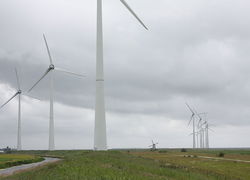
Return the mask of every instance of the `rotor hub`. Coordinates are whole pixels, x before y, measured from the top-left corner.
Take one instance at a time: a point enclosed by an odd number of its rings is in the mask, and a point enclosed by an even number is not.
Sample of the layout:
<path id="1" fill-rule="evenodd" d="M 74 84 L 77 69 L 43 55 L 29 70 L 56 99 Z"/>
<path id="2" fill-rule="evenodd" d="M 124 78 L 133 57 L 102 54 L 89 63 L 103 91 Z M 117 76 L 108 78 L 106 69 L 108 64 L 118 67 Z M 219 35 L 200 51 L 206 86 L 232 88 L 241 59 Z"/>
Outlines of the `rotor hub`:
<path id="1" fill-rule="evenodd" d="M 52 63 L 49 67 L 50 71 L 51 70 L 55 69 L 55 67 Z"/>
<path id="2" fill-rule="evenodd" d="M 18 94 L 21 94 L 23 92 L 20 90 L 18 90 Z"/>

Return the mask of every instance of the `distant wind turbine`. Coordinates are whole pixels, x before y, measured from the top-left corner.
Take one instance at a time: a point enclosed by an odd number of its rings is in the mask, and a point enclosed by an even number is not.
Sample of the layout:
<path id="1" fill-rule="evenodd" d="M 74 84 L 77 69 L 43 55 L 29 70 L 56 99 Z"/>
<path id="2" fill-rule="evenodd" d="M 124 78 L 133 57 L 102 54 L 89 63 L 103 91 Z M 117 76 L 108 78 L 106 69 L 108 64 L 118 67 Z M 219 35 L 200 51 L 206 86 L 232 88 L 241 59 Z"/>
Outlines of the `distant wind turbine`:
<path id="1" fill-rule="evenodd" d="M 22 91 L 20 85 L 20 83 L 18 75 L 16 68 L 15 69 L 15 73 L 17 81 L 17 90 L 15 94 L 7 101 L 0 107 L 0 109 L 4 107 L 7 104 L 13 99 L 17 96 L 18 96 L 18 124 L 17 139 L 17 150 L 21 150 L 22 149 L 21 140 L 21 97 Z"/>
<path id="2" fill-rule="evenodd" d="M 206 117 L 207 113 L 205 112 L 203 113 L 197 113 L 197 115 L 199 118 L 199 119 L 197 127 L 199 129 L 198 133 L 199 131 L 200 137 L 200 148 L 205 148 L 207 143 L 206 140 L 207 140 L 206 133 L 206 127 L 207 121 L 202 118 L 201 115 L 205 115 Z"/>
<path id="3" fill-rule="evenodd" d="M 43 36 L 47 51 L 49 58 L 49 62 L 50 64 L 48 68 L 38 81 L 27 91 L 29 92 L 44 78 L 49 74 L 50 74 L 50 113 L 49 130 L 49 150 L 53 150 L 55 149 L 54 136 L 54 110 L 53 106 L 54 100 L 54 71 L 58 71 L 70 74 L 76 76 L 81 77 L 85 77 L 85 75 L 83 75 L 68 71 L 61 68 L 58 68 L 54 66 L 52 58 L 50 51 L 45 35 L 43 33 Z"/>
<path id="4" fill-rule="evenodd" d="M 95 113 L 95 119 L 94 140 L 94 149 L 97 150 L 107 150 L 107 142 L 106 127 L 105 110 L 104 89 L 104 81 L 103 60 L 103 35 L 102 14 L 102 0 L 97 0 L 97 39 L 96 43 L 97 48 L 96 53 L 96 92 Z M 125 0 L 120 0 L 122 4 L 126 7 L 139 22 L 144 28 L 148 30 L 148 29 L 142 21 L 132 9 Z"/>
<path id="5" fill-rule="evenodd" d="M 204 123 L 205 128 L 204 126 L 205 134 L 205 148 L 209 149 L 210 148 L 209 141 L 209 131 L 215 132 L 214 131 L 214 130 L 210 128 L 210 126 L 214 126 L 208 122 L 207 116 L 206 115 L 206 119 Z"/>
<path id="6" fill-rule="evenodd" d="M 196 144 L 195 133 L 195 114 L 194 110 L 190 107 L 188 103 L 186 103 L 186 105 L 192 114 L 191 115 L 188 125 L 190 125 L 191 122 L 193 122 L 193 134 L 192 132 L 193 138 L 193 148 L 196 148 Z"/>

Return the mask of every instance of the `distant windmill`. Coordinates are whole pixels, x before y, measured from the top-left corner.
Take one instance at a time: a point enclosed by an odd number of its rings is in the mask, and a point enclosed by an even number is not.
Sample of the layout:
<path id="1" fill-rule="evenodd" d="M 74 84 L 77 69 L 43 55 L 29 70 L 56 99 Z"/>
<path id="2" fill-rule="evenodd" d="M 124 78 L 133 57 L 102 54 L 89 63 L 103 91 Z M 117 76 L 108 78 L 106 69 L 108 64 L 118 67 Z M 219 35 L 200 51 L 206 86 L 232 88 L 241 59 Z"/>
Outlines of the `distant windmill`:
<path id="1" fill-rule="evenodd" d="M 205 113 L 197 113 L 197 115 L 199 118 L 199 120 L 197 126 L 200 137 L 200 148 L 208 148 L 209 145 L 207 145 L 209 140 L 208 137 L 208 133 L 206 127 L 207 129 L 208 123 L 206 117 L 208 113 L 204 112 Z M 202 118 L 201 115 L 205 115 L 205 119 Z"/>
<path id="2" fill-rule="evenodd" d="M 190 107 L 188 103 L 186 103 L 186 105 L 192 114 L 191 115 L 188 125 L 190 125 L 191 122 L 193 122 L 193 134 L 192 132 L 193 138 L 193 148 L 196 148 L 196 144 L 195 133 L 195 114 L 194 110 Z"/>
<path id="3" fill-rule="evenodd" d="M 213 125 L 209 123 L 207 119 L 205 121 L 205 126 L 204 124 L 205 128 L 204 126 L 205 132 L 205 148 L 209 149 L 210 148 L 209 141 L 209 131 L 215 132 L 214 131 L 214 130 L 210 128 L 210 126 L 214 126 Z"/>
<path id="4" fill-rule="evenodd" d="M 15 71 L 17 82 L 17 89 L 15 94 L 6 102 L 0 107 L 0 109 L 4 107 L 7 104 L 13 99 L 17 96 L 18 96 L 18 124 L 17 139 L 17 150 L 21 150 L 22 149 L 21 140 L 21 97 L 22 91 L 20 85 L 20 83 L 18 75 L 16 68 Z"/>
<path id="5" fill-rule="evenodd" d="M 152 144 L 148 147 L 151 147 L 151 151 L 156 151 L 157 150 L 156 146 L 158 143 L 159 142 L 155 143 L 154 142 L 152 139 Z"/>
<path id="6" fill-rule="evenodd" d="M 52 57 L 50 51 L 45 35 L 43 35 L 43 36 L 47 50 L 47 51 L 49 58 L 49 62 L 50 64 L 48 68 L 44 74 L 42 76 L 28 91 L 29 92 L 44 78 L 50 73 L 50 113 L 49 130 L 49 150 L 54 150 L 55 146 L 54 139 L 54 110 L 53 106 L 54 102 L 54 71 L 58 71 L 81 77 L 85 77 L 85 75 L 82 75 L 75 73 L 59 68 L 55 67 L 53 63 Z"/>
<path id="7" fill-rule="evenodd" d="M 199 114 L 198 118 L 199 116 L 199 122 L 198 120 L 197 128 L 198 130 L 197 131 L 199 135 L 199 140 L 200 140 L 199 144 L 200 146 L 198 147 L 203 148 L 204 136 L 204 126 L 203 128 L 204 123 L 202 118 Z"/>

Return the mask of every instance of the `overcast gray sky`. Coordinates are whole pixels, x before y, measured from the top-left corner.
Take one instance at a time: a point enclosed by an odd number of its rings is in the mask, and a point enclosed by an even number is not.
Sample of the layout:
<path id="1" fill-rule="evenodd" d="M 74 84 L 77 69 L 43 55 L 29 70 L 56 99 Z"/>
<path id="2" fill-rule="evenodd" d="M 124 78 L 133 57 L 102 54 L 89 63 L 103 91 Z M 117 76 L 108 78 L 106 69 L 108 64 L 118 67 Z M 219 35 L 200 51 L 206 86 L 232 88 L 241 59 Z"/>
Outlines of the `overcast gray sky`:
<path id="1" fill-rule="evenodd" d="M 211 147 L 250 147 L 250 112 L 250 73 L 249 69 L 250 45 L 250 2 L 246 0 L 191 0 L 187 1 L 179 0 L 126 0 L 150 29 L 146 32 L 118 0 L 103 0 L 104 32 L 104 56 L 105 92 L 107 116 L 108 142 L 109 148 L 123 148 L 146 147 L 150 145 L 151 139 L 159 142 L 159 147 L 192 147 L 191 127 L 187 127 L 190 114 L 184 103 L 187 102 L 199 112 L 208 112 L 208 119 L 210 123 L 215 125 L 210 133 L 210 141 Z M 50 64 L 42 37 L 42 33 L 46 34 L 55 65 L 79 73 L 87 73 L 87 78 L 83 79 L 77 78 L 58 72 L 55 77 L 55 139 L 57 149 L 93 148 L 95 85 L 96 0 L 0 0 L 0 104 L 4 103 L 15 93 L 16 83 L 14 67 L 17 67 L 20 75 L 22 90 L 28 90 Z M 48 130 L 49 104 L 48 79 L 46 78 L 33 90 L 32 95 L 42 98 L 42 102 L 23 96 L 22 107 L 22 117 L 23 149 L 48 149 Z M 17 98 L 0 110 L 0 147 L 9 146 L 16 147 L 17 125 Z"/>

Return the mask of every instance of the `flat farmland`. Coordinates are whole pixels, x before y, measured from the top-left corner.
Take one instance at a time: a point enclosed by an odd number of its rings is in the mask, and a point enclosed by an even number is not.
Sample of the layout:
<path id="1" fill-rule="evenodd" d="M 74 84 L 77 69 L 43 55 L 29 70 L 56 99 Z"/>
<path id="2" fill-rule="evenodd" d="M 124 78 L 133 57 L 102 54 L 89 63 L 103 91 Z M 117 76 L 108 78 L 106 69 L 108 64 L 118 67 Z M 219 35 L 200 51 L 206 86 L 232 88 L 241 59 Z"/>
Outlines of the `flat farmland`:
<path id="1" fill-rule="evenodd" d="M 168 151 L 150 152 L 132 152 L 133 155 L 140 157 L 152 159 L 159 162 L 164 166 L 171 168 L 184 169 L 182 170 L 188 171 L 211 175 L 220 179 L 232 179 L 234 180 L 239 179 L 250 180 L 250 151 L 232 151 L 234 150 L 228 151 L 229 150 L 221 151 L 191 151 L 189 152 Z M 219 154 L 223 154 L 223 157 L 219 157 Z"/>
<path id="2" fill-rule="evenodd" d="M 238 162 L 235 160 L 249 160 L 250 155 L 248 151 L 196 151 L 188 150 L 188 152 L 180 152 L 180 150 L 163 150 L 152 152 L 145 150 L 130 150 L 97 152 L 93 151 L 77 151 L 24 151 L 19 153 L 30 155 L 36 157 L 49 156 L 62 158 L 62 161 L 30 170 L 32 171 L 23 172 L 7 177 L 0 178 L 2 180 L 84 180 L 250 180 L 250 163 L 246 162 Z M 224 157 L 218 157 L 219 153 L 224 153 Z"/>

